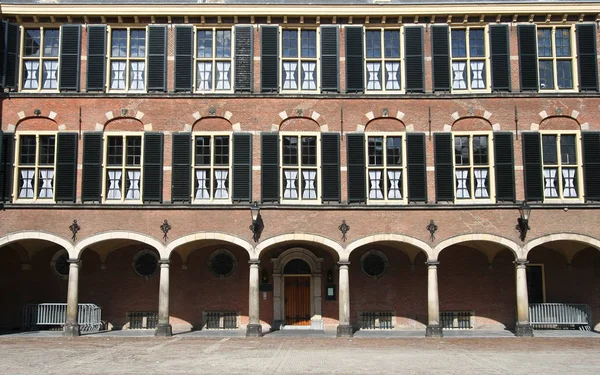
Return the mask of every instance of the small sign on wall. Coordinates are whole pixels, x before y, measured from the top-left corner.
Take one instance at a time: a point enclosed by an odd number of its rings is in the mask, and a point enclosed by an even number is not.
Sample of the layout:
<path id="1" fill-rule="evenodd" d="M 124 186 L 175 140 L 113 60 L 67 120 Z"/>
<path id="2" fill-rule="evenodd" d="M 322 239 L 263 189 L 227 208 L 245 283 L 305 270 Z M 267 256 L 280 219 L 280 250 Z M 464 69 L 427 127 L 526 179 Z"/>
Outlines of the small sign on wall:
<path id="1" fill-rule="evenodd" d="M 336 285 L 334 284 L 326 284 L 325 287 L 325 299 L 328 300 L 336 300 Z"/>

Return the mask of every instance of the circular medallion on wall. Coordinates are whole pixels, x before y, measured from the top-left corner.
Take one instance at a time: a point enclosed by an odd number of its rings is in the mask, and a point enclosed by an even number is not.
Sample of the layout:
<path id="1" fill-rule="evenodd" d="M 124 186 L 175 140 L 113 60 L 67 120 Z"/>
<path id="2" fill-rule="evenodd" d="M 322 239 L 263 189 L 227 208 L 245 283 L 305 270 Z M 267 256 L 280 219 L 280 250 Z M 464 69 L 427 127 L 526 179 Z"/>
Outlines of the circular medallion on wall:
<path id="1" fill-rule="evenodd" d="M 133 261 L 133 267 L 135 271 L 138 275 L 147 279 L 153 276 L 157 272 L 158 268 L 158 256 L 155 252 L 151 250 L 146 249 L 138 251 L 134 256 Z"/>
<path id="2" fill-rule="evenodd" d="M 208 263 L 209 268 L 217 277 L 224 278 L 230 276 L 234 271 L 237 264 L 237 261 L 234 255 L 229 251 L 225 249 L 219 249 L 211 254 Z"/>
<path id="3" fill-rule="evenodd" d="M 68 253 L 65 249 L 61 249 L 55 253 L 52 259 L 51 264 L 52 269 L 55 274 L 62 278 L 67 279 L 69 274 L 69 264 L 68 260 L 69 258 Z"/>
<path id="4" fill-rule="evenodd" d="M 369 277 L 374 278 L 378 278 L 382 277 L 389 265 L 387 258 L 383 253 L 377 250 L 370 250 L 364 254 L 361 258 L 361 268 L 364 274 Z"/>

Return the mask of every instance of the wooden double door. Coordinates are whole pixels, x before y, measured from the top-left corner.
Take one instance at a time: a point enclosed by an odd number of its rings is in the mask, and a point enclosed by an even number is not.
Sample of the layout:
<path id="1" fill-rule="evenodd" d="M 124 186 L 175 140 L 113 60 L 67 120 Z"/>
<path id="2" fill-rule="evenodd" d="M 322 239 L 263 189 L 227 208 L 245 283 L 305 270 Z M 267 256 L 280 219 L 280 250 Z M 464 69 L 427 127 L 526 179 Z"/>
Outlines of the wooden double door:
<path id="1" fill-rule="evenodd" d="M 290 325 L 307 326 L 311 324 L 311 296 L 310 275 L 306 275 L 304 276 L 284 276 L 284 283 L 285 286 L 284 291 L 285 304 L 284 305 L 285 325 Z"/>

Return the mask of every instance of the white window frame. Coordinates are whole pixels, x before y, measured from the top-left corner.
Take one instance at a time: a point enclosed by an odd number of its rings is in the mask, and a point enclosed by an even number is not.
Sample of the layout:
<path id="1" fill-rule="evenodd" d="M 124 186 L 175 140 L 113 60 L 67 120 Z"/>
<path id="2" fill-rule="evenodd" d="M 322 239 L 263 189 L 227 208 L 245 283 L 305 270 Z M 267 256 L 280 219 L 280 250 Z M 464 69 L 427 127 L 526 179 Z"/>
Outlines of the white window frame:
<path id="1" fill-rule="evenodd" d="M 15 134 L 15 155 L 13 175 L 14 179 L 13 190 L 13 201 L 16 203 L 55 203 L 56 185 L 57 142 L 58 138 L 58 132 L 44 132 L 22 131 Z M 35 160 L 35 165 L 20 165 L 21 147 L 21 136 L 35 136 L 36 143 Z M 54 162 L 52 166 L 48 165 L 40 165 L 40 136 L 55 136 L 54 155 Z M 33 198 L 20 198 L 20 169 L 34 169 L 32 189 L 33 188 Z M 38 173 L 42 170 L 53 170 L 52 187 L 52 198 L 39 198 L 39 186 L 42 180 Z"/>
<path id="2" fill-rule="evenodd" d="M 468 93 L 472 92 L 479 93 L 491 93 L 491 65 L 490 56 L 489 33 L 489 28 L 487 24 L 482 26 L 473 26 L 457 27 L 453 26 L 449 28 L 449 44 L 451 84 L 451 93 Z M 466 51 L 467 57 L 453 57 L 452 38 L 452 30 L 465 30 L 465 35 Z M 484 56 L 470 56 L 470 33 L 471 29 L 483 30 Z M 485 88 L 472 88 L 471 73 L 471 62 L 476 62 L 481 61 L 485 63 L 484 72 L 484 76 Z M 454 62 L 465 62 L 466 69 L 464 72 L 465 75 L 466 89 L 454 89 Z"/>
<path id="3" fill-rule="evenodd" d="M 105 132 L 103 136 L 102 193 L 102 202 L 109 204 L 141 204 L 143 200 L 144 162 L 144 132 Z M 123 141 L 122 145 L 123 149 L 122 160 L 121 166 L 108 166 L 108 159 L 109 137 L 122 137 Z M 139 166 L 127 166 L 127 137 L 141 137 L 140 162 Z M 139 170 L 140 174 L 139 181 L 139 199 L 126 199 L 127 193 L 127 170 Z M 108 199 L 108 188 L 110 184 L 108 177 L 108 170 L 121 171 L 120 199 Z"/>
<path id="4" fill-rule="evenodd" d="M 452 152 L 453 174 L 454 204 L 492 204 L 496 202 L 495 164 L 494 145 L 494 137 L 492 131 L 457 131 L 452 133 Z M 488 161 L 487 165 L 481 164 L 474 164 L 474 158 L 473 137 L 487 136 L 488 140 Z M 469 165 L 456 165 L 455 154 L 455 137 L 464 137 L 469 136 Z M 476 169 L 484 169 L 488 169 L 489 188 L 488 192 L 489 198 L 475 198 L 477 183 L 474 171 Z M 457 178 L 456 171 L 461 169 L 468 169 L 470 175 L 469 198 L 457 198 Z"/>
<path id="5" fill-rule="evenodd" d="M 25 92 L 59 92 L 60 84 L 60 53 L 61 29 L 58 25 L 51 27 L 27 27 L 21 26 L 20 29 L 21 34 L 20 43 L 19 80 L 19 90 Z M 25 56 L 25 40 L 27 30 L 40 30 L 40 51 L 39 56 L 29 57 Z M 58 30 L 58 49 L 57 56 L 45 56 L 45 36 L 43 32 L 47 30 Z M 43 88 L 44 80 L 44 61 L 51 61 L 56 62 L 56 88 Z M 25 88 L 24 79 L 27 72 L 25 65 L 26 62 L 36 62 L 39 64 L 37 72 L 38 76 L 37 82 L 38 86 L 37 88 Z"/>
<path id="6" fill-rule="evenodd" d="M 307 93 L 316 94 L 321 92 L 321 84 L 320 80 L 321 64 L 320 27 L 284 27 L 279 29 L 279 47 L 278 56 L 279 54 L 278 69 L 279 73 L 278 78 L 280 93 Z M 283 57 L 283 36 L 285 30 L 292 30 L 297 31 L 297 49 L 298 53 L 296 57 Z M 315 31 L 316 45 L 316 57 L 302 57 L 302 31 Z M 315 89 L 302 89 L 302 61 L 307 62 L 311 62 L 315 64 L 314 76 L 315 78 Z M 284 77 L 285 73 L 284 66 L 284 62 L 293 62 L 297 63 L 297 74 L 296 79 L 297 85 L 297 89 L 284 89 Z"/>
<path id="7" fill-rule="evenodd" d="M 199 203 L 204 204 L 208 203 L 215 204 L 232 204 L 233 181 L 232 170 L 233 144 L 232 140 L 233 134 L 232 132 L 192 132 L 192 164 L 191 201 L 194 203 Z M 210 165 L 196 165 L 196 137 L 211 137 L 210 150 Z M 229 162 L 227 166 L 223 165 L 215 165 L 215 146 L 214 139 L 219 136 L 229 136 L 228 157 Z M 208 170 L 210 174 L 210 183 L 208 187 L 210 197 L 197 199 L 196 196 L 197 192 L 196 188 L 197 178 L 196 171 L 201 169 Z M 215 198 L 215 184 L 216 180 L 215 175 L 215 170 L 228 170 L 228 186 L 227 190 L 228 194 L 228 198 L 224 199 L 219 199 Z"/>
<path id="8" fill-rule="evenodd" d="M 148 64 L 147 60 L 148 54 L 148 27 L 128 27 L 108 26 L 107 45 L 107 63 L 106 86 L 108 92 L 147 92 L 148 82 Z M 145 30 L 145 50 L 144 57 L 131 57 L 131 30 Z M 131 84 L 130 80 L 131 72 L 131 68 L 130 64 L 133 62 L 144 62 L 144 89 L 130 89 Z M 127 38 L 126 49 L 126 56 L 112 56 L 112 41 L 113 31 L 120 31 L 125 29 Z M 112 80 L 112 62 L 122 61 L 125 62 L 125 89 L 112 88 L 111 82 Z"/>
<path id="9" fill-rule="evenodd" d="M 581 137 L 581 132 L 577 130 L 568 130 L 562 131 L 558 130 L 546 131 L 542 130 L 540 133 L 540 148 L 541 154 L 542 176 L 543 190 L 544 188 L 543 199 L 543 203 L 565 203 L 584 202 L 583 185 L 583 167 L 582 163 L 583 159 Z M 577 162 L 574 164 L 562 164 L 560 144 L 562 135 L 571 135 L 575 137 L 575 143 Z M 577 192 L 577 197 L 564 197 L 564 188 L 562 176 L 562 172 L 563 168 L 576 168 L 576 184 L 575 188 Z M 545 164 L 544 160 L 543 135 L 556 135 L 556 140 L 557 164 Z M 547 197 L 545 192 L 546 188 L 545 168 L 557 168 L 558 182 L 557 191 L 559 196 L 555 198 L 551 197 Z"/>
<path id="10" fill-rule="evenodd" d="M 194 49 L 193 54 L 194 58 L 193 71 L 193 91 L 199 93 L 234 93 L 235 64 L 234 60 L 235 44 L 235 27 L 199 27 L 194 29 Z M 213 36 L 212 39 L 212 57 L 198 57 L 198 31 L 211 31 Z M 216 35 L 217 31 L 230 31 L 230 57 L 216 57 Z M 212 88 L 209 90 L 200 89 L 198 83 L 198 64 L 201 62 L 211 62 L 211 76 Z M 216 89 L 217 83 L 217 72 L 216 65 L 220 62 L 230 62 L 229 78 L 230 88 L 228 89 Z"/>
<path id="11" fill-rule="evenodd" d="M 578 76 L 578 66 L 576 58 L 577 54 L 576 44 L 575 25 L 557 26 L 536 26 L 536 55 L 537 53 L 536 69 L 538 76 L 538 87 L 540 92 L 577 92 L 579 87 Z M 568 29 L 570 34 L 570 43 L 571 53 L 569 57 L 556 57 L 556 29 Z M 571 61 L 572 87 L 570 88 L 558 88 L 558 72 L 557 61 Z M 551 35 L 552 57 L 539 57 L 538 32 L 541 29 L 551 29 Z M 552 61 L 553 67 L 553 79 L 554 87 L 547 89 L 541 87 L 539 64 L 540 61 Z"/>
<path id="12" fill-rule="evenodd" d="M 406 133 L 378 132 L 365 132 L 365 150 L 366 182 L 367 204 L 407 204 L 408 187 L 407 170 L 407 148 Z M 402 166 L 388 166 L 387 161 L 387 137 L 401 137 Z M 369 163 L 369 137 L 383 137 L 383 165 L 375 165 L 371 166 Z M 390 199 L 388 196 L 389 193 L 387 188 L 388 182 L 388 170 L 397 170 L 401 171 L 401 181 L 402 179 L 401 191 L 402 199 Z M 369 172 L 373 170 L 382 170 L 383 172 L 381 189 L 384 197 L 380 199 L 370 198 L 370 188 L 371 184 Z"/>
<path id="13" fill-rule="evenodd" d="M 363 51 L 365 58 L 364 68 L 365 86 L 365 93 L 370 94 L 379 94 L 384 93 L 401 94 L 405 93 L 405 86 L 406 78 L 404 62 L 404 28 L 395 27 L 397 28 L 365 28 L 363 31 Z M 387 57 L 385 54 L 385 31 L 399 31 L 399 39 L 400 57 Z M 389 62 L 395 62 L 399 63 L 400 76 L 399 89 L 387 89 L 387 77 L 385 73 L 385 65 Z M 367 57 L 367 31 L 380 31 L 380 40 L 381 58 Z M 381 63 L 382 72 L 381 89 L 368 89 L 369 76 L 368 63 Z"/>
<path id="14" fill-rule="evenodd" d="M 279 155 L 280 191 L 281 203 L 288 204 L 322 204 L 322 186 L 321 163 L 321 132 L 279 132 Z M 296 166 L 284 165 L 283 160 L 284 157 L 283 152 L 283 137 L 292 136 L 298 138 L 298 163 Z M 302 148 L 301 137 L 316 137 L 316 165 L 303 167 L 302 164 Z M 303 198 L 302 170 L 315 170 L 317 180 L 315 185 L 316 191 L 316 199 Z M 292 169 L 298 171 L 297 183 L 296 187 L 298 195 L 298 199 L 285 198 L 286 183 L 285 174 L 285 169 L 289 170 Z"/>

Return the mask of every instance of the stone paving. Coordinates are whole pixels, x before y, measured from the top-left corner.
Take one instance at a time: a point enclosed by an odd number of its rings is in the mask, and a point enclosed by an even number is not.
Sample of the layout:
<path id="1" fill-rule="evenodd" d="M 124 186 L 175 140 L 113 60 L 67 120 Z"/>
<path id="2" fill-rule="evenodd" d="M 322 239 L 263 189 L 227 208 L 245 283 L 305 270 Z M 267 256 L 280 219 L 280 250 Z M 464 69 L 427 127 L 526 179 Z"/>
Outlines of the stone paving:
<path id="1" fill-rule="evenodd" d="M 446 337 L 439 339 L 403 336 L 371 337 L 363 334 L 351 339 L 333 338 L 330 332 L 277 332 L 258 339 L 250 339 L 239 337 L 205 337 L 189 334 L 180 334 L 170 338 L 154 338 L 151 331 L 137 331 L 137 336 L 131 336 L 131 331 L 121 331 L 120 335 L 94 334 L 72 339 L 62 338 L 59 332 L 27 333 L 0 336 L 0 375 L 41 374 L 77 375 L 82 374 L 348 374 L 542 374 L 600 374 L 600 335 L 593 332 L 576 331 L 546 331 L 534 338 L 522 338 L 493 336 L 483 337 L 452 337 L 446 332 Z M 564 337 L 543 337 L 548 332 Z"/>

